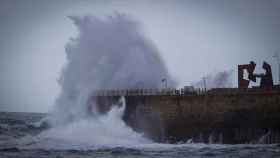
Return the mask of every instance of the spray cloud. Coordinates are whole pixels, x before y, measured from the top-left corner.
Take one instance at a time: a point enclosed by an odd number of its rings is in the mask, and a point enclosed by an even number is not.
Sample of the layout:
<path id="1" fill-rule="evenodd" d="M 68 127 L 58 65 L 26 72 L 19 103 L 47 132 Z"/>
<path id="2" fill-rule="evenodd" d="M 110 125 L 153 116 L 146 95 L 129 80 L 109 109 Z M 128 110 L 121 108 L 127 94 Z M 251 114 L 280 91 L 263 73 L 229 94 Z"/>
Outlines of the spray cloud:
<path id="1" fill-rule="evenodd" d="M 162 60 L 156 47 L 145 37 L 141 31 L 139 23 L 133 20 L 126 15 L 120 14 L 115 15 L 103 18 L 99 18 L 92 16 L 79 17 L 75 16 L 70 17 L 78 28 L 79 32 L 78 37 L 70 39 L 65 48 L 66 52 L 67 62 L 62 71 L 59 81 L 61 88 L 61 92 L 57 99 L 54 107 L 46 119 L 50 123 L 53 128 L 42 133 L 39 137 L 42 138 L 53 139 L 59 136 L 67 141 L 83 141 L 87 143 L 103 143 L 108 144 L 116 142 L 121 142 L 120 139 L 125 137 L 124 142 L 135 139 L 138 142 L 146 141 L 138 134 L 133 131 L 122 122 L 121 118 L 124 110 L 117 110 L 113 108 L 106 116 L 100 116 L 97 111 L 89 116 L 87 103 L 93 92 L 102 89 L 150 88 L 160 88 L 162 78 L 169 80 L 169 86 L 175 86 L 175 82 L 170 76 Z M 73 140 L 71 133 L 76 133 L 73 135 L 85 135 L 77 140 Z M 118 129 L 118 132 L 111 132 Z"/>
<path id="2" fill-rule="evenodd" d="M 78 38 L 72 38 L 66 46 L 67 63 L 63 69 L 59 81 L 61 88 L 61 93 L 56 102 L 55 108 L 51 115 L 51 124 L 60 124 L 86 116 L 86 107 L 87 101 L 93 91 L 101 89 L 114 89 L 137 88 L 160 88 L 162 77 L 169 80 L 170 86 L 174 86 L 174 82 L 169 75 L 156 47 L 143 34 L 140 29 L 139 23 L 133 20 L 126 15 L 119 14 L 118 14 L 101 19 L 93 16 L 78 17 L 74 16 L 69 17 L 73 20 L 79 31 Z"/>

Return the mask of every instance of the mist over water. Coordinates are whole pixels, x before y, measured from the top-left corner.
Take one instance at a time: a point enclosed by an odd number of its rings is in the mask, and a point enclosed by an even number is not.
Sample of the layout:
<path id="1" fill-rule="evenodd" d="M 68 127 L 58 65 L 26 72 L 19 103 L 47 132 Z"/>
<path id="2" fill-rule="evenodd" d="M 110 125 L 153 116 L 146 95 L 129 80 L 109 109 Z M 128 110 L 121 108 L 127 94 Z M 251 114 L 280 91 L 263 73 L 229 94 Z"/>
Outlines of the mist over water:
<path id="1" fill-rule="evenodd" d="M 72 16 L 70 18 L 78 28 L 79 32 L 78 37 L 70 39 L 65 48 L 67 58 L 67 62 L 62 71 L 58 82 L 61 87 L 61 92 L 57 99 L 53 109 L 46 119 L 51 124 L 52 128 L 39 135 L 42 137 L 68 140 L 76 142 L 85 141 L 86 143 L 101 144 L 125 144 L 141 142 L 150 142 L 138 134 L 131 130 L 122 120 L 123 109 L 126 105 L 119 107 L 114 107 L 107 115 L 101 116 L 93 107 L 89 114 L 88 101 L 94 91 L 102 89 L 150 88 L 158 88 L 162 87 L 161 80 L 164 78 L 168 80 L 170 86 L 175 87 L 175 82 L 170 76 L 164 63 L 157 49 L 150 40 L 146 38 L 140 27 L 139 23 L 126 15 L 120 14 L 115 15 L 102 18 L 91 16 L 80 17 Z M 126 104 L 122 98 L 122 104 Z"/>
<path id="2" fill-rule="evenodd" d="M 234 71 L 232 70 L 229 70 L 225 71 L 208 74 L 201 80 L 192 84 L 194 87 L 199 88 L 206 88 L 204 87 L 205 85 L 207 89 L 218 88 L 233 88 L 234 86 Z"/>

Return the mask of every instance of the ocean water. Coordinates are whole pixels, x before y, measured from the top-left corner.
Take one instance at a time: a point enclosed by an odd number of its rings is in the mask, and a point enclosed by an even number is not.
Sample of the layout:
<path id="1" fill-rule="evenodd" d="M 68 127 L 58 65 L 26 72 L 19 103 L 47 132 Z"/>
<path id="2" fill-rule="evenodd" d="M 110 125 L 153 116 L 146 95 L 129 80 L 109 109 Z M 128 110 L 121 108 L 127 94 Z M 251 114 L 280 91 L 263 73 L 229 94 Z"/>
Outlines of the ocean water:
<path id="1" fill-rule="evenodd" d="M 191 144 L 185 143 L 179 144 L 162 144 L 150 142 L 148 143 L 142 143 L 130 145 L 99 145 L 97 144 L 93 145 L 71 144 L 62 140 L 46 138 L 47 139 L 41 139 L 36 136 L 42 133 L 45 129 L 39 126 L 40 120 L 45 117 L 45 114 L 33 113 L 0 113 L 0 158 L 65 158 L 92 158 L 99 157 L 103 158 L 118 157 L 135 157 L 139 158 L 154 157 L 190 158 L 234 158 L 238 157 L 245 158 L 280 158 L 280 144 L 266 145 L 254 145 L 242 144 L 238 145 L 198 144 L 195 143 Z"/>

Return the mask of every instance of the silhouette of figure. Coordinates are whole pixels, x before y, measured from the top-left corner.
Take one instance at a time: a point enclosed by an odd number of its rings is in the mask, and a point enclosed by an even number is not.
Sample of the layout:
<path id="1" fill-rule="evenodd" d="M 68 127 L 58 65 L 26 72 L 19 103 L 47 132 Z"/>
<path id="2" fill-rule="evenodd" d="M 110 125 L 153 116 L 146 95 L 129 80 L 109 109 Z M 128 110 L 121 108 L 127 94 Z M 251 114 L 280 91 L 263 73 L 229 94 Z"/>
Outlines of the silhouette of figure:
<path id="1" fill-rule="evenodd" d="M 266 71 L 265 74 L 261 76 L 261 80 L 260 87 L 266 89 L 272 89 L 273 85 L 273 81 L 271 67 L 268 63 L 264 62 L 262 68 Z"/>

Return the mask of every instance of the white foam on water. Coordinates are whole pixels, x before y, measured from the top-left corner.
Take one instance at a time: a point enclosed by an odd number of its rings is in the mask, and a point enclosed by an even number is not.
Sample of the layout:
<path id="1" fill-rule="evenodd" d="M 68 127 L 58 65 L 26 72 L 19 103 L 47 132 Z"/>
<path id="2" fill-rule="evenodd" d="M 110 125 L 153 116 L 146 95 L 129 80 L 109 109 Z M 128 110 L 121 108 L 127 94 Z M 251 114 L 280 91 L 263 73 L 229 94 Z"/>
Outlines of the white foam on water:
<path id="1" fill-rule="evenodd" d="M 38 135 L 34 137 L 25 137 L 17 142 L 19 147 L 25 149 L 53 149 L 57 150 L 72 149 L 83 149 L 85 150 L 102 148 L 107 147 L 119 147 L 117 146 L 128 147 L 133 145 L 144 144 L 149 144 L 153 142 L 142 135 L 144 134 L 137 133 L 127 126 L 122 119 L 126 106 L 124 97 L 121 97 L 119 105 L 113 105 L 110 111 L 108 111 L 105 115 L 101 115 L 97 117 L 90 117 L 86 119 L 80 119 L 65 125 L 66 126 L 56 126 L 44 131 Z"/>

